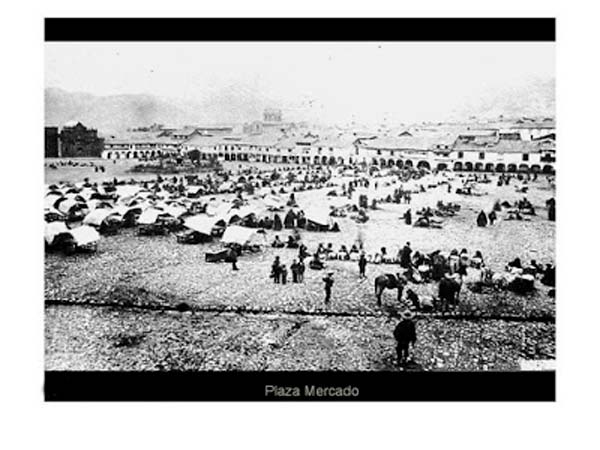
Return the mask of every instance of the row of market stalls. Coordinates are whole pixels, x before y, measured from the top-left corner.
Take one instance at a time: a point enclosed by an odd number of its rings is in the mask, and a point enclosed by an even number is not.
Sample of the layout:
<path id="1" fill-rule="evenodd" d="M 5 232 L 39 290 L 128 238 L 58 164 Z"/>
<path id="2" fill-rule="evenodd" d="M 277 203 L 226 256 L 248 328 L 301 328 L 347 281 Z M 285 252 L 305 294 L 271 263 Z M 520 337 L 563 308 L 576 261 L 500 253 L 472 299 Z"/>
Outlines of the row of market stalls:
<path id="1" fill-rule="evenodd" d="M 139 235 L 153 235 L 178 232 L 178 241 L 184 243 L 198 243 L 207 241 L 215 237 L 221 237 L 222 242 L 227 244 L 233 230 L 240 228 L 250 236 L 262 229 L 304 228 L 316 231 L 329 231 L 334 225 L 328 209 L 311 207 L 304 209 L 288 206 L 288 201 L 280 196 L 268 194 L 250 196 L 243 200 L 239 197 L 229 200 L 213 197 L 203 200 L 164 191 L 154 191 L 135 184 L 127 184 L 107 188 L 103 186 L 97 187 L 49 186 L 44 201 L 47 232 L 46 244 L 51 248 L 64 248 L 66 234 L 55 240 L 60 233 L 70 233 L 69 252 L 75 242 L 79 248 L 93 248 L 89 244 L 90 239 L 98 241 L 101 235 L 116 234 L 120 228 L 136 226 Z M 239 241 L 245 236 L 240 230 L 235 235 Z"/>

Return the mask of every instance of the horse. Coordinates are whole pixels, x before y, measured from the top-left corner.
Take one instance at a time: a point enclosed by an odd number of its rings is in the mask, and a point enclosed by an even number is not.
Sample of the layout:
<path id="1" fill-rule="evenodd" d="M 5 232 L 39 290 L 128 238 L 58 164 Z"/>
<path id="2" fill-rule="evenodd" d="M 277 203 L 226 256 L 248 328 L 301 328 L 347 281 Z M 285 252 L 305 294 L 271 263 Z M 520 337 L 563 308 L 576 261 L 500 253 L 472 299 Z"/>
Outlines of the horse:
<path id="1" fill-rule="evenodd" d="M 388 273 L 379 276 L 375 278 L 374 286 L 375 290 L 375 294 L 377 299 L 377 305 L 381 307 L 381 297 L 384 289 L 398 289 L 398 301 L 401 300 L 404 287 L 407 283 L 406 279 L 399 274 L 396 275 Z"/>
<path id="2" fill-rule="evenodd" d="M 456 305 L 458 302 L 458 298 L 462 285 L 462 278 L 455 276 L 450 277 L 445 277 L 440 280 L 439 287 L 439 296 L 442 303 L 442 308 L 443 312 L 447 311 L 449 305 Z"/>

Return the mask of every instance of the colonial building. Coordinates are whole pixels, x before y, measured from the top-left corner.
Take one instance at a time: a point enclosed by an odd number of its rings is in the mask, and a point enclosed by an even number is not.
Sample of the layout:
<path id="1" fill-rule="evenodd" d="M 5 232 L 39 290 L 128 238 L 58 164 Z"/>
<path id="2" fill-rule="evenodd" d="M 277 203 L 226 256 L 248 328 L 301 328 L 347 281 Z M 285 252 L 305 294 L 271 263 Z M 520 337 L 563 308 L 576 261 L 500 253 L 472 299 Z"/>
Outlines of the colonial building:
<path id="1" fill-rule="evenodd" d="M 194 159 L 217 159 L 223 161 L 241 161 L 275 163 L 310 164 L 352 164 L 356 158 L 353 137 L 338 136 L 320 137 L 315 134 L 307 133 L 297 136 L 276 135 L 272 133 L 260 135 L 215 137 L 196 136 L 182 144 L 184 153 L 194 152 Z"/>
<path id="2" fill-rule="evenodd" d="M 553 137 L 523 141 L 520 136 L 494 129 L 490 130 L 481 129 L 464 132 L 455 137 L 451 134 L 439 134 L 431 133 L 419 134 L 403 133 L 399 136 L 379 138 L 359 142 L 358 161 L 366 164 L 384 167 L 412 167 L 442 170 L 490 172 L 532 172 L 555 173 L 555 142 Z"/>
<path id="3" fill-rule="evenodd" d="M 60 143 L 60 149 L 59 156 L 64 157 L 100 157 L 104 148 L 104 139 L 99 137 L 96 129 L 87 128 L 80 122 L 76 122 L 72 121 L 65 124 L 62 128 L 59 135 Z"/>
<path id="4" fill-rule="evenodd" d="M 45 127 L 45 158 L 54 158 L 59 156 L 59 136 L 58 127 Z"/>
<path id="5" fill-rule="evenodd" d="M 119 136 L 110 136 L 106 140 L 102 157 L 108 159 L 130 159 L 153 158 L 168 155 L 178 155 L 181 141 L 169 136 L 165 136 L 161 133 L 130 132 Z"/>

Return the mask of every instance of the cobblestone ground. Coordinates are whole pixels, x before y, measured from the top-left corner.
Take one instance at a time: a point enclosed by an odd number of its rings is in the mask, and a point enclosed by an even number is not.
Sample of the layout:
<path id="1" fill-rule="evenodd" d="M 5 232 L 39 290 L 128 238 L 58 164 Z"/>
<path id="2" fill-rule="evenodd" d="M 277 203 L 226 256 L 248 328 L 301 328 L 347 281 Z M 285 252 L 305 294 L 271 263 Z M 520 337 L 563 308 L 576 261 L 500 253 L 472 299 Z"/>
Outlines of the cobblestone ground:
<path id="1" fill-rule="evenodd" d="M 397 265 L 368 265 L 368 279 L 360 282 L 356 262 L 331 261 L 327 267 L 336 273 L 331 306 L 323 305 L 322 272 L 307 269 L 304 284 L 274 285 L 268 276 L 275 254 L 289 266 L 296 254 L 296 250 L 267 248 L 263 253 L 241 256 L 237 273 L 227 264 L 206 264 L 205 253 L 221 250 L 219 242 L 193 246 L 177 244 L 174 236 L 138 237 L 133 230 L 123 230 L 119 235 L 102 238 L 97 254 L 70 257 L 54 254 L 45 255 L 45 300 L 71 303 L 83 306 L 46 306 L 46 365 L 48 369 L 159 369 L 163 366 L 224 370 L 228 368 L 286 370 L 301 369 L 386 370 L 393 366 L 393 323 L 375 304 L 372 279 L 380 273 L 397 272 Z M 488 266 L 497 271 L 515 257 L 554 263 L 555 224 L 546 220 L 545 199 L 555 196 L 544 177 L 534 184 L 527 196 L 539 213 L 529 222 L 499 220 L 493 227 L 477 228 L 474 218 L 481 209 L 489 210 L 495 199 L 513 201 L 524 196 L 515 192 L 514 185 L 497 187 L 494 182 L 478 188 L 487 195 L 466 197 L 448 193 L 444 186 L 413 196 L 412 212 L 422 206 L 434 206 L 438 199 L 456 201 L 463 207 L 457 216 L 445 220 L 443 229 L 423 229 L 406 226 L 400 218 L 407 205 L 382 204 L 362 226 L 346 218 L 339 219 L 340 233 L 301 233 L 310 250 L 314 250 L 319 242 L 351 245 L 360 233 L 369 252 L 385 246 L 392 255 L 408 240 L 414 249 L 425 251 L 458 249 L 481 250 Z M 420 342 L 416 358 L 425 370 L 515 369 L 517 358 L 548 358 L 554 354 L 554 325 L 534 322 L 479 321 L 475 322 L 429 319 L 419 319 Z M 554 316 L 555 305 L 546 288 L 539 284 L 536 293 L 523 297 L 508 293 L 475 294 L 465 289 L 461 295 L 462 307 L 485 314 L 525 317 Z M 263 314 L 213 314 L 198 312 L 189 314 L 83 307 L 90 302 L 173 306 L 183 302 L 200 309 L 253 309 Z M 331 188 L 296 194 L 300 207 L 313 203 L 339 201 L 325 195 Z M 135 336 L 144 329 L 138 344 L 115 346 L 112 338 L 124 330 Z M 384 293 L 384 312 L 398 308 L 394 292 Z M 431 294 L 433 285 L 415 285 L 411 287 L 420 294 Z M 385 196 L 395 185 L 370 191 L 371 196 Z M 297 312 L 324 313 L 323 317 L 290 315 Z M 330 317 L 330 313 L 356 315 L 348 317 Z M 270 242 L 275 233 L 269 231 L 266 242 Z M 285 239 L 287 230 L 277 233 Z"/>
<path id="2" fill-rule="evenodd" d="M 296 317 L 284 314 L 188 313 L 140 311 L 117 308 L 54 306 L 46 308 L 46 368 L 52 370 L 395 370 L 395 344 L 392 334 L 394 322 L 386 317 Z M 423 318 L 417 321 L 418 338 L 414 355 L 417 368 L 423 370 L 519 370 L 518 359 L 554 359 L 554 324 L 505 322 L 497 320 L 472 322 Z"/>

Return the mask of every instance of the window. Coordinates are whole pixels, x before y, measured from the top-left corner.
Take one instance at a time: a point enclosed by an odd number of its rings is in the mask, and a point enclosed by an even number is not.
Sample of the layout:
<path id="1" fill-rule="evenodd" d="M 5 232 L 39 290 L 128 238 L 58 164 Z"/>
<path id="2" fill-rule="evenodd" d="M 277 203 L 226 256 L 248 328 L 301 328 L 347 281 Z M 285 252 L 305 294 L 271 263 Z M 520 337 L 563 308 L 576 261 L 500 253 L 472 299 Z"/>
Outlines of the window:
<path id="1" fill-rule="evenodd" d="M 464 154 L 463 152 L 458 152 L 458 158 L 463 158 Z"/>
<path id="2" fill-rule="evenodd" d="M 522 156 L 522 160 L 525 161 L 529 161 L 529 154 L 523 154 Z"/>
<path id="3" fill-rule="evenodd" d="M 485 159 L 485 154 L 484 152 L 480 152 L 479 155 L 479 159 L 481 160 Z"/>
<path id="4" fill-rule="evenodd" d="M 381 155 L 382 154 L 381 150 L 377 150 L 377 155 Z"/>

